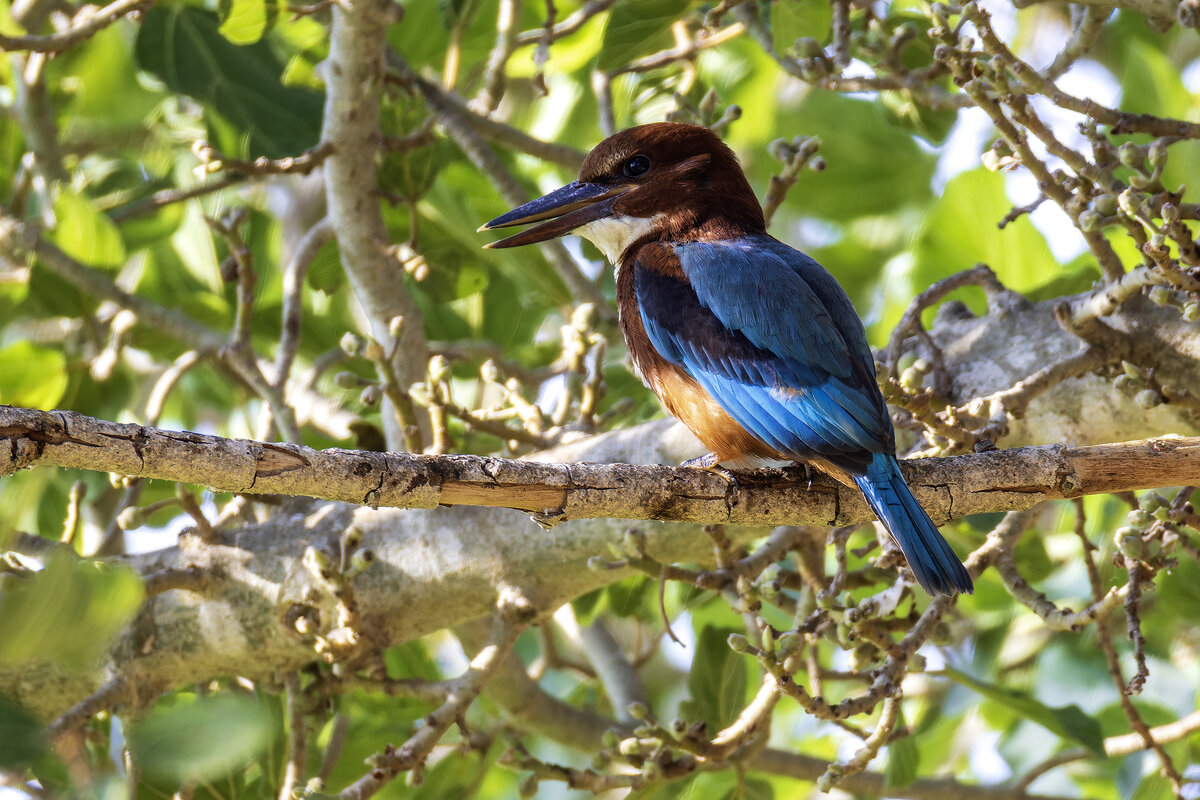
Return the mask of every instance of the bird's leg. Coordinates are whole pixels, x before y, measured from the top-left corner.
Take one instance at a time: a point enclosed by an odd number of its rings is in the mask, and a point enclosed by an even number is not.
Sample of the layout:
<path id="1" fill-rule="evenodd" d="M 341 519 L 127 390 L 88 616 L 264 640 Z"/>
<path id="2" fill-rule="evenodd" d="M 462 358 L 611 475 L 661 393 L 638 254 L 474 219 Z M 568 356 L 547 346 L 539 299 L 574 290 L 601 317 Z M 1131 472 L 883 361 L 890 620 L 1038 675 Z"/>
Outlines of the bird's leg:
<path id="1" fill-rule="evenodd" d="M 715 453 L 710 452 L 702 456 L 684 461 L 681 466 L 705 470 L 721 476 L 727 481 L 726 500 L 727 508 L 731 509 L 736 504 L 740 490 L 740 484 L 735 474 L 731 471 L 721 466 Z"/>

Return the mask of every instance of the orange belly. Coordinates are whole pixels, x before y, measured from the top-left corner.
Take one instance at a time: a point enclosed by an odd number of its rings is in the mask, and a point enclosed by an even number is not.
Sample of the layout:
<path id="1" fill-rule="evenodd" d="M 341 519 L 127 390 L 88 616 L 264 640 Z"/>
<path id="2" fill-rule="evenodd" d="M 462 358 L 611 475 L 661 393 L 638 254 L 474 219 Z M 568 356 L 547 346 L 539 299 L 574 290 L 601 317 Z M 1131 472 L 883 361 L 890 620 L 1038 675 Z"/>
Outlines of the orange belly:
<path id="1" fill-rule="evenodd" d="M 768 459 L 789 460 L 751 434 L 730 416 L 697 382 L 678 367 L 668 364 L 645 376 L 651 388 L 660 399 L 668 412 L 685 424 L 710 451 L 716 455 L 719 462 L 734 461 L 749 456 Z"/>

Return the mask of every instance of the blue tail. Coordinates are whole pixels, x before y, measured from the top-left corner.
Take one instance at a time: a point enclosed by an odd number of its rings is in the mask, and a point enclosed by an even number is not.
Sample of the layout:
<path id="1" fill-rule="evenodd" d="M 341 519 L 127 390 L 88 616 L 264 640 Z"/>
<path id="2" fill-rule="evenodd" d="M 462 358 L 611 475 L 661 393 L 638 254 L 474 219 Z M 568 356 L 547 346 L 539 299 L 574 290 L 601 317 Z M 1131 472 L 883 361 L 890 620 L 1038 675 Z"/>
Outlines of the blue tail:
<path id="1" fill-rule="evenodd" d="M 973 593 L 972 580 L 961 562 L 913 495 L 899 469 L 895 455 L 877 452 L 873 457 L 865 475 L 854 476 L 856 482 L 879 519 L 897 542 L 918 582 L 931 595 L 942 594 Z"/>

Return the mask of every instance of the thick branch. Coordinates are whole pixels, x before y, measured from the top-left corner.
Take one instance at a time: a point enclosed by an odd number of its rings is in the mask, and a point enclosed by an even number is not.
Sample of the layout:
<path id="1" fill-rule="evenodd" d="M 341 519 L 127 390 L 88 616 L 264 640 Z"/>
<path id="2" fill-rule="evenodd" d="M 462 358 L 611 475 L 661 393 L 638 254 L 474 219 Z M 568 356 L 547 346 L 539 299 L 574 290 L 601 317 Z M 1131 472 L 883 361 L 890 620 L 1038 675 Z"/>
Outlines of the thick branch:
<path id="1" fill-rule="evenodd" d="M 859 494 L 827 478 L 818 478 L 808 490 L 805 476 L 778 470 L 755 470 L 739 477 L 740 489 L 731 495 L 728 480 L 717 474 L 692 468 L 619 464 L 552 464 L 470 455 L 443 456 L 315 449 L 283 443 L 273 444 L 108 422 L 69 412 L 45 412 L 0 406 L 0 475 L 41 464 L 200 484 L 218 492 L 285 495 L 344 501 L 377 507 L 418 508 L 459 505 L 517 509 L 529 512 L 546 527 L 572 519 L 627 518 L 749 525 L 806 524 L 839 525 L 869 521 L 873 516 Z M 1200 482 L 1200 438 L 1172 438 L 1075 448 L 1058 445 L 1009 449 L 958 457 L 905 461 L 904 470 L 913 489 L 935 520 L 943 522 L 970 514 L 1027 508 L 1045 500 Z"/>

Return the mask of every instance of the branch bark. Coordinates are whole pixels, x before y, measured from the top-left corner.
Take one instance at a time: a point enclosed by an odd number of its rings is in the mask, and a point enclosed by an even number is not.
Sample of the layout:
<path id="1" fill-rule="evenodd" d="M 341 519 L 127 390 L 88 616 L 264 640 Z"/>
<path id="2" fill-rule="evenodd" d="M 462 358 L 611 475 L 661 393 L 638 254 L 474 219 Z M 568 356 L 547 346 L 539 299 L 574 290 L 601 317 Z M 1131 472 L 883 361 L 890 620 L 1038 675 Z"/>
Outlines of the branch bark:
<path id="1" fill-rule="evenodd" d="M 109 422 L 70 412 L 45 412 L 0 405 L 0 475 L 41 464 L 200 484 L 215 492 L 318 498 L 381 507 L 432 509 L 441 506 L 477 506 L 527 511 L 543 528 L 578 519 L 644 519 L 744 525 L 841 525 L 866 522 L 874 518 L 859 492 L 819 475 L 808 488 L 805 475 L 787 470 L 757 470 L 741 473 L 736 491 L 724 476 L 704 470 L 681 467 L 583 463 L 542 463 L 473 455 L 432 455 L 315 449 L 283 443 L 274 444 Z M 1200 484 L 1200 437 L 1176 437 L 1082 447 L 1055 445 L 998 450 L 973 455 L 906 461 L 901 467 L 919 500 L 939 524 L 976 513 L 1025 509 L 1042 501 L 1165 486 Z M 656 423 L 637 428 L 649 436 Z"/>

